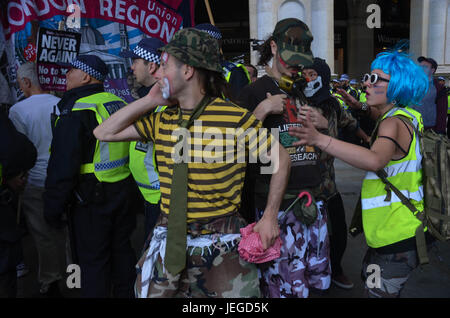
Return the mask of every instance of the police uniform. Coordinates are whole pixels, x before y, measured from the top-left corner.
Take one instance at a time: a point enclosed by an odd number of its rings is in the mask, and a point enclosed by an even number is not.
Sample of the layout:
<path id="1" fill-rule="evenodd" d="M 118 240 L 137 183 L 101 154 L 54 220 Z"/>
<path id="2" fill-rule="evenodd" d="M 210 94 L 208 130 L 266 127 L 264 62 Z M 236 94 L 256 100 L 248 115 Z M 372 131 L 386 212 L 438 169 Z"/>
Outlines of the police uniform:
<path id="1" fill-rule="evenodd" d="M 145 231 L 144 236 L 146 240 L 153 229 L 160 214 L 160 201 L 161 195 L 159 177 L 155 157 L 155 149 L 152 141 L 144 142 L 135 142 L 130 142 L 130 162 L 129 167 L 135 181 L 141 193 L 144 200 Z M 153 38 L 145 38 L 138 43 L 136 47 L 132 50 L 121 52 L 122 57 L 135 59 L 139 58 L 160 65 L 160 52 L 157 50 L 165 45 L 161 40 Z M 139 97 L 141 98 L 147 95 L 153 85 L 149 87 L 143 86 L 138 92 Z M 154 112 L 159 112 L 164 110 L 167 106 L 158 106 Z"/>
<path id="2" fill-rule="evenodd" d="M 247 69 L 244 64 L 230 62 L 222 59 L 221 64 L 223 71 L 223 75 L 230 87 L 231 99 L 236 100 L 240 93 L 243 88 L 248 85 L 252 83 L 250 75 Z M 211 24 L 208 23 L 200 24 L 194 27 L 207 33 L 219 41 L 222 39 L 222 35 L 219 29 Z"/>
<path id="3" fill-rule="evenodd" d="M 0 298 L 15 298 L 17 291 L 17 280 L 16 267 L 21 259 L 22 252 L 21 241 L 24 231 L 17 224 L 17 194 L 12 191 L 6 184 L 6 180 L 32 168 L 36 161 L 37 153 L 34 145 L 30 142 L 26 136 L 16 131 L 15 127 L 4 113 L 0 111 Z"/>
<path id="4" fill-rule="evenodd" d="M 75 88 L 66 92 L 58 105 L 60 116 L 55 122 L 44 197 L 44 216 L 50 225 L 60 228 L 62 214 L 66 212 L 71 237 L 72 251 L 81 269 L 81 292 L 83 297 L 110 297 L 110 289 L 113 284 L 113 295 L 119 297 L 134 297 L 133 286 L 135 275 L 136 256 L 131 246 L 130 238 L 136 223 L 133 202 L 137 195 L 137 189 L 130 174 L 128 165 L 129 157 L 129 142 L 108 143 L 98 141 L 93 134 L 93 129 L 126 104 L 124 101 L 112 94 L 104 91 L 103 84 L 92 84 Z M 80 55 L 72 63 L 73 67 L 80 69 L 103 83 L 108 71 L 106 64 L 94 55 Z"/>

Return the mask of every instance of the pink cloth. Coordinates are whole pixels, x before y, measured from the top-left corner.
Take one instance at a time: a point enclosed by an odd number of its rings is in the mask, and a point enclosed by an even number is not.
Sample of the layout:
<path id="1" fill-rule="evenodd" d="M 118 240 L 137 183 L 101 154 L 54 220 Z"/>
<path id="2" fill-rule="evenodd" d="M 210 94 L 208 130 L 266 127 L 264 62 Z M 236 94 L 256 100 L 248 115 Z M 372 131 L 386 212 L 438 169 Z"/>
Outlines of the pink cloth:
<path id="1" fill-rule="evenodd" d="M 239 254 L 242 259 L 250 263 L 255 263 L 259 264 L 271 261 L 280 257 L 281 244 L 282 244 L 281 240 L 278 236 L 273 246 L 264 251 L 259 233 L 252 231 L 256 223 L 252 223 L 246 227 L 240 229 L 241 234 L 242 238 L 239 244 L 238 249 Z"/>

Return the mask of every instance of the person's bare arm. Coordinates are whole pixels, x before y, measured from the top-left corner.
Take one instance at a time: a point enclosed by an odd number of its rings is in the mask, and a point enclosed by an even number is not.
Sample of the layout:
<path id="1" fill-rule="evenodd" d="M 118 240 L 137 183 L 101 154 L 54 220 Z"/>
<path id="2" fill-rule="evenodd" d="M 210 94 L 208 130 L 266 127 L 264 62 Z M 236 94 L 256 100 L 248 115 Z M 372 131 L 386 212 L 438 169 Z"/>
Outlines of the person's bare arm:
<path id="1" fill-rule="evenodd" d="M 339 88 L 337 91 L 342 97 L 342 98 L 347 105 L 352 108 L 356 110 L 361 110 L 362 106 L 363 103 L 357 100 L 352 96 L 344 90 Z M 369 110 L 366 114 L 376 121 L 379 118 L 381 114 L 377 108 L 369 106 Z"/>
<path id="2" fill-rule="evenodd" d="M 370 144 L 371 139 L 370 136 L 369 136 L 360 128 L 359 127 L 355 134 L 362 140 L 366 143 L 369 144 Z"/>
<path id="3" fill-rule="evenodd" d="M 276 171 L 272 174 L 267 204 L 262 219 L 254 226 L 254 232 L 258 232 L 260 235 L 264 250 L 268 248 L 274 244 L 276 239 L 279 235 L 278 215 L 288 181 L 291 167 L 291 159 L 285 148 L 280 143 L 278 147 L 279 156 L 273 155 L 271 160 L 275 160 L 275 167 Z"/>
<path id="4" fill-rule="evenodd" d="M 315 146 L 335 157 L 340 159 L 357 168 L 375 172 L 385 167 L 395 154 L 396 148 L 395 144 L 390 140 L 383 138 L 378 138 L 369 150 L 368 149 L 338 140 L 326 135 L 320 134 L 311 123 L 309 120 L 302 121 L 303 127 L 291 127 L 290 134 L 301 140 L 294 145 L 308 145 Z M 389 118 L 381 123 L 379 129 L 378 136 L 386 136 L 398 141 L 398 123 L 394 118 Z"/>
<path id="5" fill-rule="evenodd" d="M 95 137 L 99 140 L 108 142 L 125 141 L 141 140 L 142 138 L 137 131 L 133 124 L 135 122 L 142 116 L 160 105 L 170 105 L 169 101 L 163 99 L 160 89 L 158 85 L 154 85 L 148 94 L 142 98 L 137 100 L 116 112 L 99 126 L 95 128 L 94 133 Z"/>

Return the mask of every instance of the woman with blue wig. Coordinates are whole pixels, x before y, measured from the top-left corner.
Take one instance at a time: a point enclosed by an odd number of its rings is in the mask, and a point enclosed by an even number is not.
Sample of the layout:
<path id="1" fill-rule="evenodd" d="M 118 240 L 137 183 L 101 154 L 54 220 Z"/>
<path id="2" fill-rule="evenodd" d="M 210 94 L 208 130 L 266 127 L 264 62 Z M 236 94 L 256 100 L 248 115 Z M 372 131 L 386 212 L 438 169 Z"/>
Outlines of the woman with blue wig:
<path id="1" fill-rule="evenodd" d="M 416 231 L 422 223 L 392 191 L 386 191 L 386 186 L 375 172 L 382 170 L 386 172 L 388 180 L 404 194 L 421 214 L 424 209 L 424 197 L 422 179 L 421 155 L 418 136 L 414 133 L 413 125 L 423 132 L 422 116 L 407 106 L 419 103 L 428 90 L 428 80 L 423 70 L 404 53 L 395 51 L 380 53 L 371 65 L 371 74 L 366 74 L 364 80 L 367 90 L 367 105 L 379 111 L 381 115 L 378 121 L 377 133 L 373 135 L 370 149 L 343 142 L 318 132 L 309 119 L 301 121 L 303 127 L 290 128 L 290 135 L 299 138 L 297 145 L 308 145 L 317 147 L 357 168 L 368 171 L 363 183 L 361 194 L 362 216 L 364 232 L 369 248 L 364 259 L 362 272 L 365 277 L 366 291 L 368 297 L 398 297 L 412 270 L 418 266 L 418 258 L 416 246 Z M 428 245 L 433 240 L 427 231 L 425 235 Z M 380 273 L 379 279 L 372 279 L 372 272 Z"/>

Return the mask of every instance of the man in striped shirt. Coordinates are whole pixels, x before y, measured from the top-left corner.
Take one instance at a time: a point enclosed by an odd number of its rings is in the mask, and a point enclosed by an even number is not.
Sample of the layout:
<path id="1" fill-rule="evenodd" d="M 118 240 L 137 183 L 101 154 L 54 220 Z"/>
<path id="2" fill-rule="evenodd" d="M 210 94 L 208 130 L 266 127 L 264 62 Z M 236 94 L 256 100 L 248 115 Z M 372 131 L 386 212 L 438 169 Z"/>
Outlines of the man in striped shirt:
<path id="1" fill-rule="evenodd" d="M 272 163 L 272 169 L 265 167 L 272 175 L 267 206 L 263 217 L 253 230 L 259 233 L 265 250 L 272 246 L 279 234 L 277 215 L 290 171 L 290 157 L 274 138 L 250 112 L 222 99 L 226 84 L 221 72 L 218 42 L 209 35 L 194 29 L 183 29 L 175 34 L 171 42 L 162 51 L 161 67 L 155 75 L 158 82 L 145 97 L 119 111 L 94 131 L 97 138 L 110 141 L 129 140 L 153 140 L 156 148 L 156 158 L 160 174 L 162 216 L 158 221 L 149 247 L 138 264 L 140 270 L 136 284 L 138 297 L 260 297 L 260 292 L 256 267 L 240 259 L 237 250 L 237 244 L 240 240 L 239 229 L 246 225 L 238 213 L 247 161 Z M 174 105 L 163 112 L 147 114 L 158 105 Z"/>

